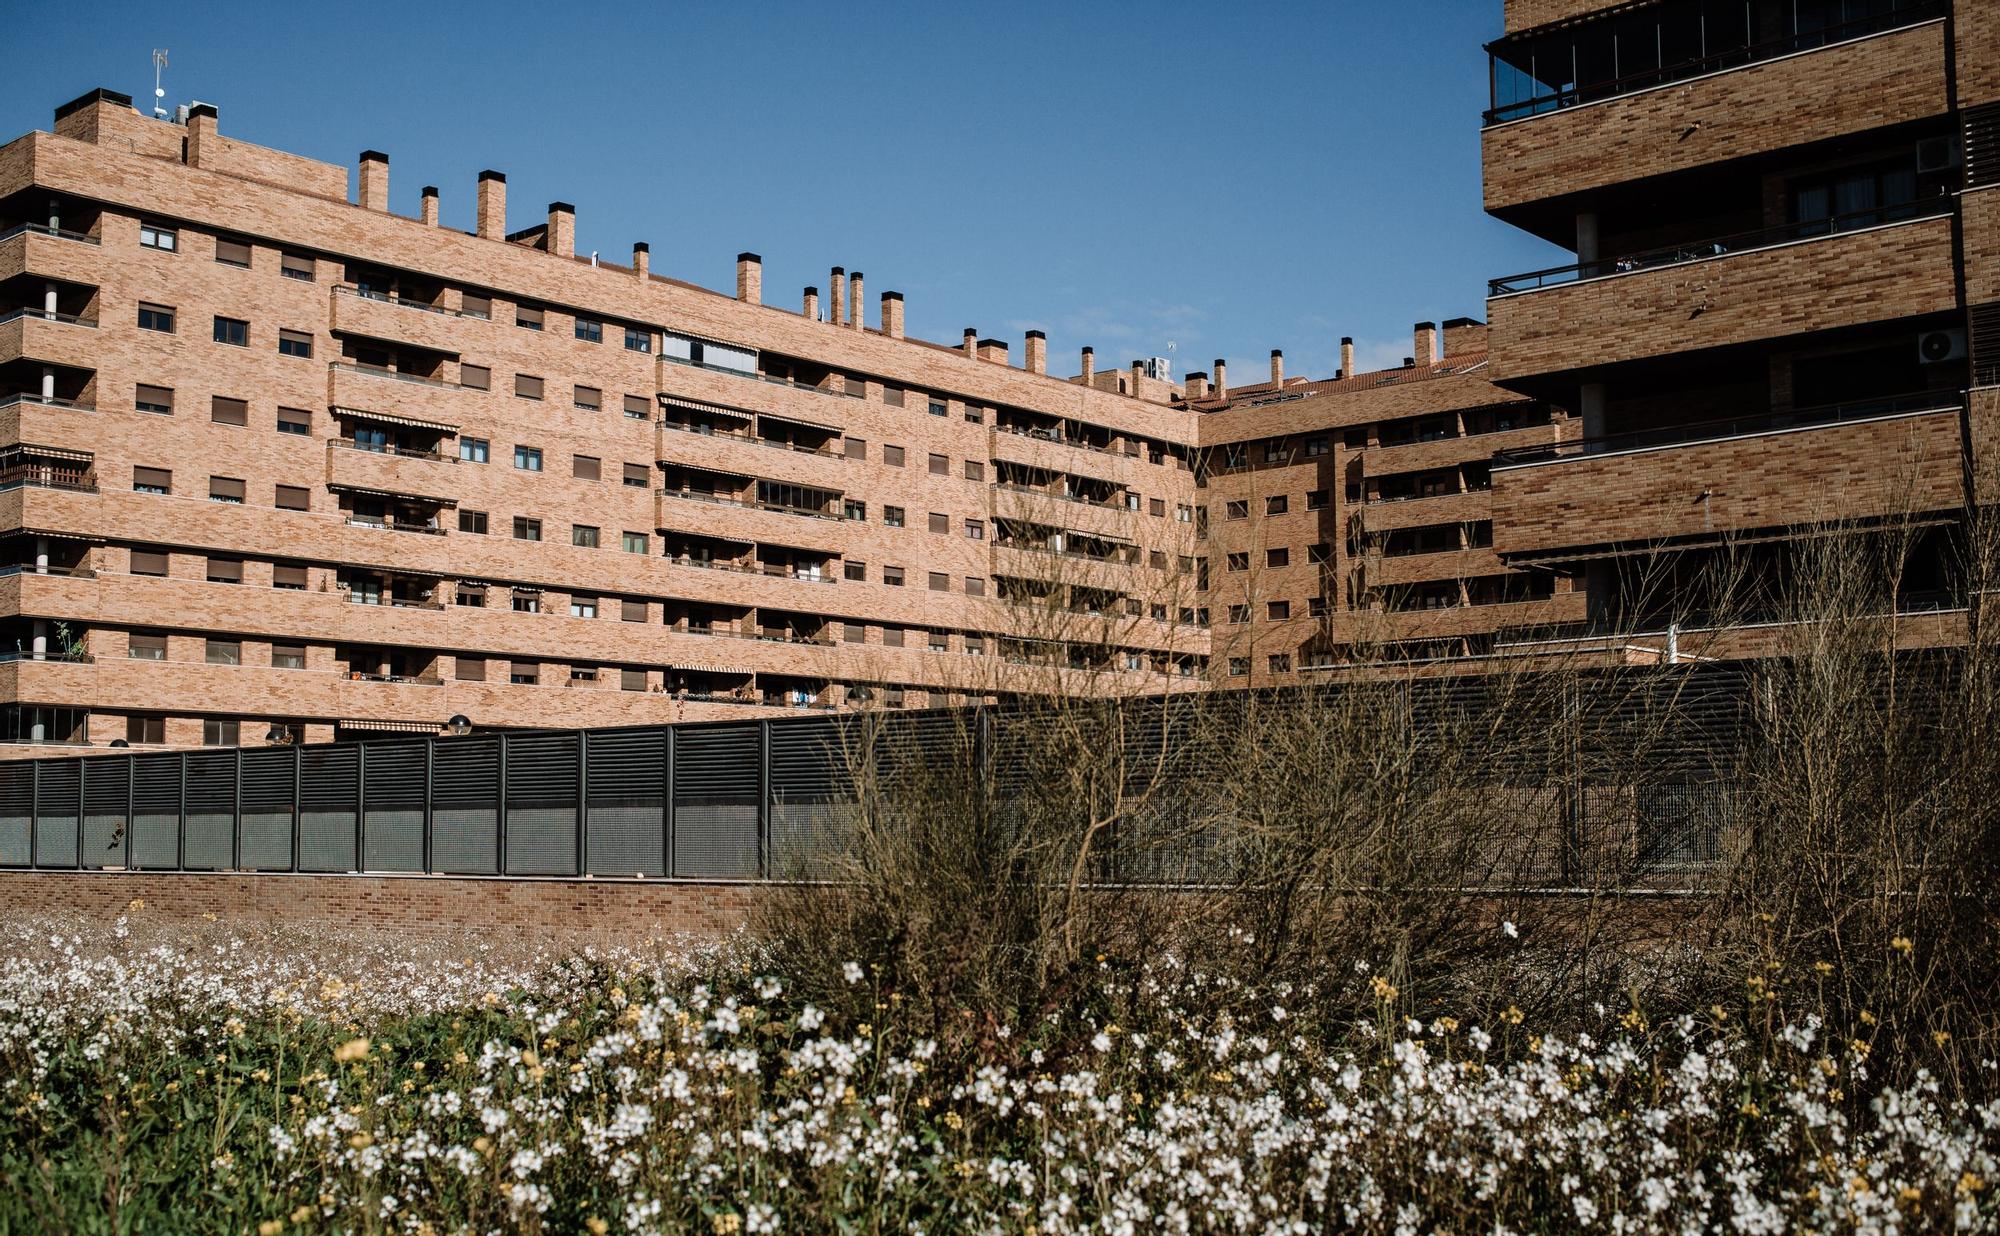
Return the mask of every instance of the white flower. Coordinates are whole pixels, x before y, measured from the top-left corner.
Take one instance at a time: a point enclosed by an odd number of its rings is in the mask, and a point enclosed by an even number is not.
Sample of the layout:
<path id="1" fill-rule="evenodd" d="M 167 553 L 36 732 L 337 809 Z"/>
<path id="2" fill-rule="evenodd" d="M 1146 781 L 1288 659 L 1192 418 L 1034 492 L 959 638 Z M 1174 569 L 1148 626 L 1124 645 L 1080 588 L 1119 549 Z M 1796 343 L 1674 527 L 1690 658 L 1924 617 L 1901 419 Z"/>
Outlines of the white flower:
<path id="1" fill-rule="evenodd" d="M 1518 938 L 1518 930 L 1515 924 L 1511 921 L 1503 921 L 1501 928 L 1504 935 L 1511 939 Z"/>
<path id="2" fill-rule="evenodd" d="M 843 974 L 847 983 L 852 985 L 861 981 L 864 976 L 864 970 L 858 963 L 850 961 L 843 967 Z"/>
<path id="3" fill-rule="evenodd" d="M 1112 1046 L 1112 1041 L 1108 1034 L 1101 1031 L 1094 1036 L 1092 1043 L 1093 1049 L 1100 1053 L 1108 1052 Z"/>

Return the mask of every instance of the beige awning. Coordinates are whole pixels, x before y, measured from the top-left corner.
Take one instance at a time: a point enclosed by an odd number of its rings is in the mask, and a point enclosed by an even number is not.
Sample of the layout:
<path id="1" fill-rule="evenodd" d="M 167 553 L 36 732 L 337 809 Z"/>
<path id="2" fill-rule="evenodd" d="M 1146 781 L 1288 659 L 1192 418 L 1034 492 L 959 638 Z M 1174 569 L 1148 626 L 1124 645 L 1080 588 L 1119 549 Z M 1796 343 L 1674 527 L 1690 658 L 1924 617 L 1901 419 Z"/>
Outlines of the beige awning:
<path id="1" fill-rule="evenodd" d="M 443 722 L 402 721 L 367 719 L 341 719 L 335 723 L 339 728 L 366 731 L 434 735 L 441 733 Z"/>
<path id="2" fill-rule="evenodd" d="M 394 414 L 336 405 L 332 410 L 335 416 L 360 419 L 378 423 L 436 430 L 443 433 L 455 435 L 460 430 L 457 425 L 401 414 Z"/>
<path id="3" fill-rule="evenodd" d="M 343 492 L 406 502 L 438 505 L 447 508 L 456 508 L 457 498 L 412 494 L 339 482 L 329 482 L 327 488 Z"/>
<path id="4" fill-rule="evenodd" d="M 841 435 L 844 431 L 838 427 L 796 417 L 765 412 L 757 412 L 757 416 L 760 420 L 770 420 L 785 424 L 836 435 Z"/>
<path id="5" fill-rule="evenodd" d="M 746 421 L 752 420 L 754 413 L 721 405 L 710 404 L 697 400 L 666 394 L 660 394 L 657 399 L 662 406 L 671 406 L 704 413 L 734 417 Z"/>

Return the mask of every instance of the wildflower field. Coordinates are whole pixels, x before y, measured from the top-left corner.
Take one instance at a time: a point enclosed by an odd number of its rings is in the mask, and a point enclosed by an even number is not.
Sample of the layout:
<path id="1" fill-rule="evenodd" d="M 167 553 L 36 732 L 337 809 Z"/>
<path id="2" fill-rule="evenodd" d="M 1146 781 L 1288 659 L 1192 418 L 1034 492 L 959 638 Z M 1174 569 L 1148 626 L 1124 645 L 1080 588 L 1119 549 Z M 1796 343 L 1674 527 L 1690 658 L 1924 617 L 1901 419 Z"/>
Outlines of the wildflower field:
<path id="1" fill-rule="evenodd" d="M 19 920 L 0 929 L 0 1231 L 435 1232 L 870 1232 L 1992 1230 L 2000 1105 L 1950 1097 L 1924 1073 L 1898 1088 L 1873 1084 L 1870 1029 L 1785 1019 L 1751 988 L 1740 1005 L 1651 1023 L 1640 1008 L 1604 1009 L 1599 1032 L 1541 1033 L 1512 1010 L 1487 1025 L 1405 1014 L 1395 987 L 1357 958 L 1349 975 L 1379 1014 L 1336 1027 L 1293 1011 L 1290 993 L 1213 980 L 1174 963 L 1102 957 L 1078 997 L 1020 1025 L 907 999 L 868 967 L 848 963 L 808 999 L 750 943 L 504 955 L 487 942 L 154 925 L 139 905 L 115 925 Z"/>

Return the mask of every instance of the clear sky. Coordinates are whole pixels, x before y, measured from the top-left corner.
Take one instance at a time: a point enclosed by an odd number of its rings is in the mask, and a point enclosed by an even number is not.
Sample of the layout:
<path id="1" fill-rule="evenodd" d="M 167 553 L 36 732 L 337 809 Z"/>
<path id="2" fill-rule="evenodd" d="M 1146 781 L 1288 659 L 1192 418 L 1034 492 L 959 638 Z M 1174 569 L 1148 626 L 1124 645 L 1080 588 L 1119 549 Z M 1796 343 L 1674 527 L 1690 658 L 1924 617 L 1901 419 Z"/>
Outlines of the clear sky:
<path id="1" fill-rule="evenodd" d="M 1265 373 L 1270 348 L 1284 348 L 1291 374 L 1331 376 L 1340 335 L 1356 337 L 1363 368 L 1400 363 L 1416 320 L 1483 315 L 1484 279 L 1564 260 L 1480 212 L 1478 124 L 1488 82 L 1481 44 L 1498 33 L 1502 0 L 1336 0 L 1290 4 L 738 4 L 138 3 L 11 5 L 0 134 L 50 128 L 53 107 L 99 85 L 150 101 L 153 48 L 168 48 L 167 101 L 217 104 L 223 134 L 349 165 L 363 148 L 391 155 L 391 209 L 414 215 L 421 186 L 440 185 L 445 223 L 470 228 L 476 173 L 487 166 L 508 173 L 512 228 L 539 222 L 552 199 L 576 204 L 578 249 L 624 262 L 635 240 L 651 242 L 654 271 L 729 291 L 739 249 L 763 254 L 765 300 L 796 309 L 802 285 L 825 285 L 830 265 L 865 271 L 871 326 L 881 290 L 904 291 L 910 334 L 955 344 L 966 326 L 1009 341 L 1018 364 L 1026 328 L 1048 332 L 1052 371 L 1074 373 L 1078 347 L 1093 344 L 1102 367 L 1173 349 L 1176 375 L 1226 356 L 1237 382 Z"/>

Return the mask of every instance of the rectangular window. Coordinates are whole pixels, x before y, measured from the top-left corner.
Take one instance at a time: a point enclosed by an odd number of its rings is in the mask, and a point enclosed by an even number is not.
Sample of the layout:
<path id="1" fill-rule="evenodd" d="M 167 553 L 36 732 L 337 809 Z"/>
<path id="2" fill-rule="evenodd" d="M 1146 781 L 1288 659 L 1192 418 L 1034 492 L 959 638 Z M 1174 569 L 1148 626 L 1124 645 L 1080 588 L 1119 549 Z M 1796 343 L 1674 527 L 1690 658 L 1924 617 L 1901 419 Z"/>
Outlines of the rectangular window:
<path id="1" fill-rule="evenodd" d="M 886 405 L 896 407 L 905 407 L 905 398 L 903 388 L 885 384 L 883 388 L 883 400 Z"/>
<path id="2" fill-rule="evenodd" d="M 594 343 L 601 343 L 603 335 L 603 327 L 600 321 L 578 317 L 574 321 L 574 335 L 579 340 Z"/>
<path id="3" fill-rule="evenodd" d="M 491 296 L 467 291 L 462 293 L 460 311 L 463 316 L 491 320 Z"/>
<path id="4" fill-rule="evenodd" d="M 544 328 L 544 311 L 539 308 L 535 308 L 523 305 L 517 305 L 515 313 L 515 324 L 521 328 L 540 331 Z"/>
<path id="5" fill-rule="evenodd" d="M 1279 547 L 1267 549 L 1267 565 L 1272 568 L 1282 568 L 1289 566 L 1289 548 Z"/>
<path id="6" fill-rule="evenodd" d="M 216 396 L 212 398 L 211 419 L 216 424 L 239 426 L 247 426 L 247 402 L 241 399 Z"/>
<path id="7" fill-rule="evenodd" d="M 217 238 L 216 243 L 216 251 L 215 258 L 218 263 L 247 268 L 252 265 L 252 248 L 250 244 L 241 241 L 222 238 Z"/>
<path id="8" fill-rule="evenodd" d="M 127 716 L 126 729 L 126 742 L 131 745 L 146 744 L 163 744 L 165 740 L 165 717 L 158 715 L 147 715 L 133 714 Z"/>
<path id="9" fill-rule="evenodd" d="M 1285 515 L 1288 511 L 1288 495 L 1273 495 L 1266 498 L 1266 512 L 1267 516 Z"/>
<path id="10" fill-rule="evenodd" d="M 623 398 L 623 412 L 628 419 L 643 420 L 649 419 L 650 411 L 648 402 L 643 396 L 627 394 Z"/>
<path id="11" fill-rule="evenodd" d="M 245 495 L 244 482 L 239 478 L 211 476 L 209 497 L 213 501 L 242 505 Z"/>
<path id="12" fill-rule="evenodd" d="M 843 518 L 851 521 L 866 522 L 866 503 L 857 500 L 847 499 L 843 503 Z"/>
<path id="13" fill-rule="evenodd" d="M 133 489 L 138 492 L 163 495 L 171 492 L 171 470 L 137 466 L 133 470 Z"/>
<path id="14" fill-rule="evenodd" d="M 539 663 L 515 661 L 510 663 L 509 682 L 516 685 L 536 685 L 539 677 Z"/>
<path id="15" fill-rule="evenodd" d="M 167 655 L 167 636 L 160 634 L 131 633 L 128 638 L 128 656 L 132 659 L 164 661 Z"/>
<path id="16" fill-rule="evenodd" d="M 490 444 L 488 440 L 476 437 L 460 437 L 457 455 L 460 461 L 482 464 L 487 463 L 490 457 Z"/>
<path id="17" fill-rule="evenodd" d="M 948 405 L 945 400 L 932 397 L 927 399 L 927 410 L 930 415 L 938 417 L 945 417 L 948 413 Z"/>
<path id="18" fill-rule="evenodd" d="M 1155 517 L 1163 517 L 1165 513 L 1165 507 L 1164 500 L 1160 498 L 1151 498 L 1147 500 L 1149 515 Z"/>
<path id="19" fill-rule="evenodd" d="M 622 465 L 622 484 L 627 487 L 644 489 L 649 487 L 653 470 L 649 465 L 629 462 Z"/>
<path id="20" fill-rule="evenodd" d="M 169 572 L 169 555 L 163 551 L 150 551 L 133 549 L 130 553 L 130 573 L 139 576 L 166 577 Z"/>
<path id="21" fill-rule="evenodd" d="M 516 516 L 513 521 L 513 533 L 514 539 L 539 542 L 541 538 L 541 520 L 532 518 Z"/>
<path id="22" fill-rule="evenodd" d="M 598 598 L 590 596 L 571 595 L 569 612 L 571 617 L 593 619 L 598 616 Z"/>
<path id="23" fill-rule="evenodd" d="M 169 226 L 141 221 L 139 234 L 141 246 L 170 252 L 177 251 L 178 245 L 177 231 Z"/>
<path id="24" fill-rule="evenodd" d="M 1305 447 L 1305 454 L 1308 458 L 1325 456 L 1329 449 L 1329 440 L 1325 434 L 1306 438 Z"/>
<path id="25" fill-rule="evenodd" d="M 1310 490 L 1306 495 L 1306 509 L 1312 511 L 1325 509 L 1328 503 L 1329 492 L 1325 489 Z"/>
<path id="26" fill-rule="evenodd" d="M 1151 569 L 1160 570 L 1165 570 L 1167 566 L 1166 554 L 1162 550 L 1155 549 L 1150 551 L 1148 565 Z"/>
<path id="27" fill-rule="evenodd" d="M 461 363 L 459 383 L 464 388 L 484 391 L 490 389 L 490 369 L 485 366 Z"/>
<path id="28" fill-rule="evenodd" d="M 1233 604 L 1227 607 L 1226 621 L 1232 625 L 1239 625 L 1247 622 L 1249 618 L 1249 606 L 1245 604 Z"/>
<path id="29" fill-rule="evenodd" d="M 1248 500 L 1231 500 L 1226 503 L 1226 518 L 1230 520 L 1239 520 L 1248 518 Z"/>
<path id="30" fill-rule="evenodd" d="M 300 564 L 274 564 L 273 573 L 273 588 L 283 590 L 304 590 L 308 587 L 307 568 Z"/>
<path id="31" fill-rule="evenodd" d="M 622 621 L 643 623 L 649 621 L 649 603 L 644 600 L 627 598 L 620 601 L 620 617 Z"/>
<path id="32" fill-rule="evenodd" d="M 134 406 L 136 411 L 155 414 L 171 415 L 173 411 L 174 393 L 170 388 L 145 384 L 138 384 L 135 389 Z"/>
<path id="33" fill-rule="evenodd" d="M 867 577 L 867 570 L 865 562 L 855 561 L 846 561 L 843 565 L 843 576 L 846 580 L 858 582 L 865 582 Z"/>
<path id="34" fill-rule="evenodd" d="M 882 629 L 882 642 L 885 647 L 904 647 L 904 629 L 898 626 L 884 625 Z"/>
<path id="35" fill-rule="evenodd" d="M 274 668 L 293 669 L 304 669 L 306 665 L 306 650 L 304 644 L 274 643 L 272 647 L 272 664 Z"/>
<path id="36" fill-rule="evenodd" d="M 905 526 L 905 515 L 904 508 L 893 506 L 883 506 L 883 521 L 886 527 L 901 528 Z"/>
<path id="37" fill-rule="evenodd" d="M 175 310 L 171 307 L 141 302 L 138 307 L 138 325 L 139 329 L 171 334 L 175 332 Z"/>
<path id="38" fill-rule="evenodd" d="M 843 443 L 843 450 L 846 458 L 852 460 L 866 460 L 866 440 L 848 436 Z"/>
<path id="39" fill-rule="evenodd" d="M 984 596 L 986 592 L 986 580 L 982 577 L 966 577 L 964 591 L 967 596 Z"/>
<path id="40" fill-rule="evenodd" d="M 950 583 L 950 577 L 947 573 L 939 572 L 929 572 L 928 577 L 930 591 L 937 591 L 942 592 L 949 591 Z"/>
<path id="41" fill-rule="evenodd" d="M 456 679 L 461 681 L 484 682 L 487 678 L 487 660 L 481 657 L 457 656 L 455 660 L 454 672 Z"/>
<path id="42" fill-rule="evenodd" d="M 284 253 L 281 257 L 280 271 L 283 276 L 309 282 L 315 281 L 316 276 L 315 260 L 311 257 L 289 253 Z"/>
<path id="43" fill-rule="evenodd" d="M 944 476 L 949 474 L 949 458 L 940 454 L 930 454 L 928 458 L 929 470 L 930 475 Z"/>
<path id="44" fill-rule="evenodd" d="M 459 583 L 454 590 L 453 603 L 457 606 L 483 608 L 487 606 L 487 589 L 482 585 Z"/>
<path id="45" fill-rule="evenodd" d="M 931 534 L 948 535 L 950 523 L 948 514 L 936 512 L 930 512 L 928 519 L 928 529 Z"/>
<path id="46" fill-rule="evenodd" d="M 650 331 L 627 327 L 624 333 L 625 346 L 627 350 L 649 354 L 652 350 L 652 337 Z"/>
<path id="47" fill-rule="evenodd" d="M 1271 673 L 1289 673 L 1291 669 L 1291 656 L 1287 653 L 1273 653 L 1268 656 L 1268 668 Z"/>
<path id="48" fill-rule="evenodd" d="M 574 387 L 573 396 L 574 405 L 578 408 L 590 411 L 597 411 L 601 409 L 602 403 L 602 391 L 598 388 L 579 385 Z"/>
<path id="49" fill-rule="evenodd" d="M 649 554 L 649 536 L 644 533 L 627 531 L 621 533 L 621 547 L 624 552 L 641 555 Z"/>
<path id="50" fill-rule="evenodd" d="M 864 643 L 866 639 L 867 624 L 858 622 L 848 621 L 841 624 L 844 642 L 855 643 Z"/>
<path id="51" fill-rule="evenodd" d="M 899 566 L 884 566 L 882 583 L 892 586 L 902 586 L 904 582 L 904 569 Z"/>
<path id="52" fill-rule="evenodd" d="M 210 582 L 237 584 L 242 582 L 242 563 L 240 559 L 210 557 L 206 559 L 205 578 Z"/>
<path id="53" fill-rule="evenodd" d="M 514 449 L 514 465 L 516 469 L 538 472 L 543 471 L 543 456 L 540 448 L 517 444 Z"/>
<path id="54" fill-rule="evenodd" d="M 643 669 L 624 668 L 620 670 L 620 689 L 626 691 L 645 692 L 648 688 L 648 672 Z"/>
<path id="55" fill-rule="evenodd" d="M 488 518 L 487 513 L 475 510 L 460 509 L 458 513 L 458 528 L 461 533 L 484 535 L 488 530 Z"/>
<path id="56" fill-rule="evenodd" d="M 581 455 L 573 455 L 572 478 L 593 481 L 601 480 L 601 462 L 600 458 Z"/>
<path id="57" fill-rule="evenodd" d="M 972 460 L 964 460 L 963 465 L 964 478 L 971 481 L 985 481 L 985 467 L 983 462 Z"/>
<path id="58" fill-rule="evenodd" d="M 983 408 L 968 404 L 964 408 L 964 418 L 965 422 L 976 425 L 983 424 Z"/>
<path id="59" fill-rule="evenodd" d="M 844 391 L 848 396 L 858 398 L 865 398 L 867 382 L 865 378 L 854 375 L 843 375 L 843 382 Z"/>
<path id="60" fill-rule="evenodd" d="M 541 377 L 517 373 L 515 377 L 515 393 L 517 397 L 534 400 L 541 400 L 544 396 L 544 383 Z"/>
<path id="61" fill-rule="evenodd" d="M 1287 621 L 1290 616 L 1290 610 L 1289 601 L 1275 600 L 1267 603 L 1267 616 L 1270 621 Z"/>
<path id="62" fill-rule="evenodd" d="M 279 433 L 303 436 L 311 436 L 311 412 L 302 409 L 278 408 L 276 416 L 276 428 Z"/>
<path id="63" fill-rule="evenodd" d="M 208 718 L 204 720 L 203 745 L 209 747 L 234 747 L 240 744 L 240 721 Z"/>
<path id="64" fill-rule="evenodd" d="M 885 465 L 899 467 L 904 466 L 905 458 L 904 447 L 895 445 L 885 445 L 882 449 L 882 460 Z"/>
<path id="65" fill-rule="evenodd" d="M 576 524 L 572 524 L 572 543 L 573 547 L 595 548 L 599 546 L 600 531 L 598 527 Z"/>
<path id="66" fill-rule="evenodd" d="M 1249 556 L 1247 552 L 1233 552 L 1226 555 L 1226 569 L 1231 572 L 1247 571 L 1249 567 Z"/>
<path id="67" fill-rule="evenodd" d="M 930 652 L 937 653 L 945 653 L 949 651 L 949 637 L 947 632 L 937 631 L 928 632 L 927 647 Z"/>
<path id="68" fill-rule="evenodd" d="M 281 354 L 301 358 L 310 358 L 313 353 L 313 345 L 312 336 L 308 333 L 286 329 L 280 329 L 278 346 Z"/>
<path id="69" fill-rule="evenodd" d="M 985 526 L 983 521 L 969 519 L 965 521 L 964 530 L 967 539 L 976 540 L 985 540 Z"/>
<path id="70" fill-rule="evenodd" d="M 1228 658 L 1228 673 L 1230 677 L 1243 677 L 1249 674 L 1249 658 Z"/>
<path id="71" fill-rule="evenodd" d="M 517 591 L 511 595 L 511 611 L 519 613 L 541 613 L 541 599 L 538 593 Z"/>
<path id="72" fill-rule="evenodd" d="M 248 322 L 244 320 L 229 318 L 218 315 L 214 319 L 214 342 L 235 346 L 248 347 Z"/>

